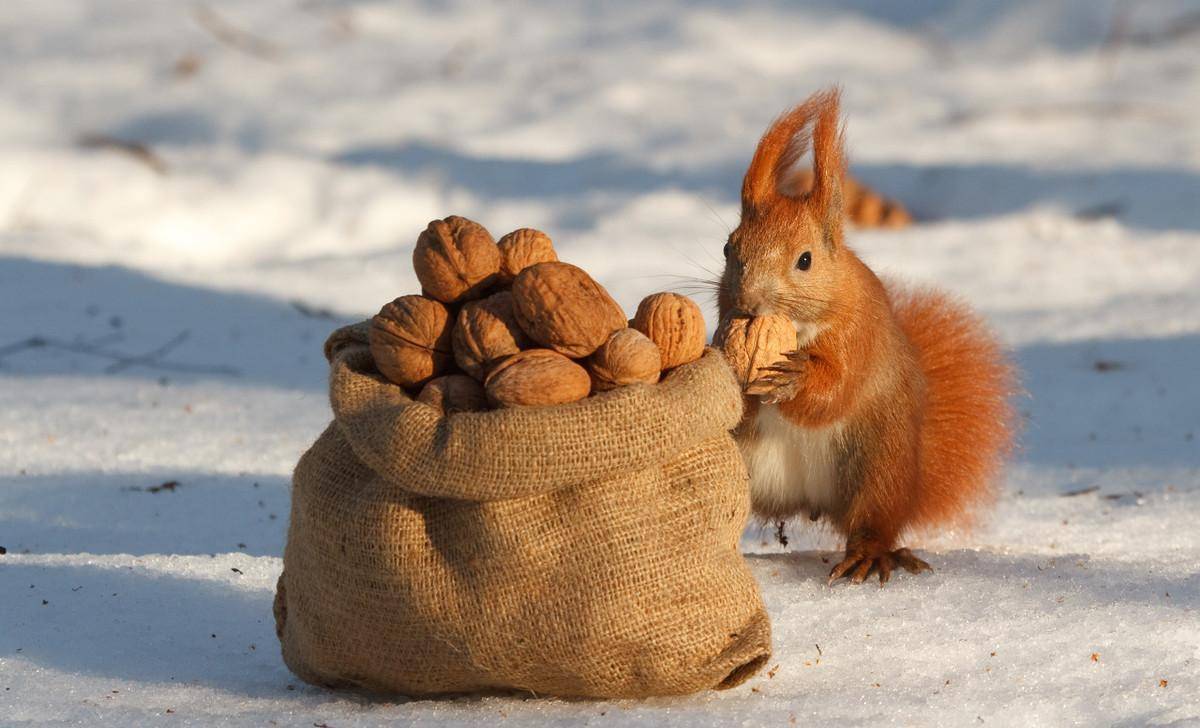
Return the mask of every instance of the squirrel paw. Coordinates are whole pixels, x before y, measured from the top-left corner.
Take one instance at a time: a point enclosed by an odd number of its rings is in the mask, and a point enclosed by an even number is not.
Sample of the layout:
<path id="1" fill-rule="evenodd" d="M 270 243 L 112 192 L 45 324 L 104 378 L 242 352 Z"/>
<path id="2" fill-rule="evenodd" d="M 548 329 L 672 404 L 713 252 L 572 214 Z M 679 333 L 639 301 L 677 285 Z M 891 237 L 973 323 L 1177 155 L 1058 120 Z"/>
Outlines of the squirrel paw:
<path id="1" fill-rule="evenodd" d="M 786 353 L 784 360 L 767 367 L 763 367 L 758 371 L 765 372 L 746 388 L 746 394 L 759 397 L 763 404 L 776 404 L 794 399 L 798 393 L 800 385 L 800 378 L 805 363 L 809 358 L 806 352 L 797 350 Z"/>
<path id="2" fill-rule="evenodd" d="M 881 586 L 889 580 L 895 567 L 899 566 L 913 574 L 925 571 L 932 571 L 932 567 L 925 561 L 915 556 L 907 547 L 873 554 L 857 549 L 848 548 L 844 559 L 831 570 L 828 582 L 831 586 L 838 579 L 845 577 L 857 584 L 863 583 L 872 572 L 877 572 Z"/>

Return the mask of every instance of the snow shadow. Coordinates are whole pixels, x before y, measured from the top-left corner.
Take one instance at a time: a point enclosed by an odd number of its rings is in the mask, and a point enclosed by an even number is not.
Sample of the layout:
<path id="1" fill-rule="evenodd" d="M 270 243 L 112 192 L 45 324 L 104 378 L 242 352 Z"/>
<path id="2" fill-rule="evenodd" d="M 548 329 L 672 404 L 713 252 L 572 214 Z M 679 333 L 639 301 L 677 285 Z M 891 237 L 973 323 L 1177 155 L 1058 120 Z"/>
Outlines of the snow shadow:
<path id="1" fill-rule="evenodd" d="M 1027 599 L 1041 602 L 1049 593 L 1055 597 L 1071 595 L 1074 609 L 1107 608 L 1117 604 L 1165 607 L 1191 612 L 1200 608 L 1200 572 L 1181 578 L 1178 574 L 1156 573 L 1142 564 L 1094 559 L 1087 554 L 1065 553 L 1052 556 L 1007 554 L 967 549 L 933 552 L 917 551 L 934 566 L 934 572 L 915 575 L 897 571 L 881 593 L 896 590 L 953 588 L 957 582 L 970 583 L 974 589 L 981 579 L 986 590 L 994 594 L 997 601 Z M 748 553 L 746 559 L 768 592 L 772 580 L 825 583 L 834 562 L 827 551 L 793 551 L 782 553 Z M 843 581 L 831 588 L 817 589 L 816 598 L 822 601 L 860 598 L 862 589 L 879 594 L 878 579 L 873 576 L 870 584 L 855 585 Z"/>
<path id="2" fill-rule="evenodd" d="M 179 554 L 243 553 L 256 556 L 282 556 L 290 505 L 290 479 L 276 475 L 251 474 L 239 476 L 165 471 L 158 473 L 68 473 L 52 475 L 0 477 L 0 542 L 10 553 Z"/>
<path id="3" fill-rule="evenodd" d="M 851 169 L 865 182 L 903 201 L 917 220 L 979 219 L 1016 213 L 1040 206 L 1057 208 L 1083 219 L 1112 219 L 1126 225 L 1147 230 L 1200 230 L 1200 212 L 1193 202 L 1200 197 L 1200 174 L 1190 170 L 1146 167 L 1107 168 L 1094 170 L 1050 168 L 1040 169 L 1024 166 L 993 164 L 936 165 L 882 164 L 854 164 Z"/>
<path id="4" fill-rule="evenodd" d="M 219 581 L 180 577 L 138 567 L 16 564 L 0 567 L 0 610 L 5 616 L 5 629 L 0 631 L 0 656 L 22 658 L 63 671 L 154 684 L 197 684 L 251 697 L 289 695 L 287 685 L 299 682 L 283 666 L 274 632 L 271 590 L 238 588 Z"/>
<path id="5" fill-rule="evenodd" d="M 106 375 L 156 380 L 166 384 L 210 379 L 324 393 L 328 368 L 322 353 L 323 340 L 333 329 L 351 320 L 296 303 L 253 294 L 217 290 L 161 280 L 141 272 L 118 266 L 93 267 L 0 256 L 0 290 L 4 291 L 5 309 L 0 319 L 0 375 Z"/>
<path id="6" fill-rule="evenodd" d="M 1124 42 L 1131 45 L 1166 43 L 1176 39 L 1171 30 L 1174 22 L 1186 24 L 1195 8 L 1183 0 L 1156 3 L 1155 13 L 1122 13 L 1110 3 L 1069 0 L 1046 2 L 1039 0 L 1010 0 L 1006 2 L 963 3 L 956 0 L 914 0 L 902 3 L 890 3 L 877 0 L 807 0 L 802 5 L 804 11 L 835 17 L 855 16 L 905 32 L 914 34 L 929 42 L 960 45 L 964 53 L 986 47 L 993 52 L 1003 49 L 1013 54 L 1051 47 L 1067 51 L 1098 49 L 1114 34 L 1114 24 L 1123 23 L 1127 37 Z M 784 12 L 796 9 L 797 4 L 779 0 L 753 3 Z M 734 8 L 744 7 L 745 3 L 723 0 L 720 4 Z M 1003 34 L 1003 43 L 993 42 Z"/>
<path id="7" fill-rule="evenodd" d="M 23 658 L 60 671 L 157 684 L 197 684 L 251 697 L 340 698 L 344 695 L 304 688 L 280 661 L 271 612 L 272 590 L 262 586 L 243 588 L 213 579 L 179 577 L 139 566 L 70 566 L 14 563 L 0 568 L 0 605 L 8 628 L 0 632 L 0 655 Z M 804 598 L 835 608 L 859 609 L 867 622 L 875 611 L 891 611 L 898 600 L 911 600 L 913 592 L 948 591 L 940 598 L 954 598 L 955 590 L 985 588 L 991 595 L 988 608 L 1048 615 L 1057 610 L 1105 614 L 1115 605 L 1164 608 L 1191 613 L 1200 606 L 1200 575 L 1181 578 L 1150 573 L 1140 565 L 1089 561 L 1087 555 L 1067 554 L 1053 558 L 959 550 L 936 554 L 937 572 L 914 577 L 900 573 L 883 591 L 873 584 L 806 589 Z M 770 607 L 791 581 L 823 582 L 827 567 L 815 552 L 748 556 L 752 568 L 764 581 Z M 779 655 L 790 654 L 799 648 L 777 635 L 775 647 Z M 1066 595 L 1069 606 L 1059 606 Z"/>
<path id="8" fill-rule="evenodd" d="M 331 330 L 351 320 L 272 298 L 169 282 L 117 266 L 89 267 L 0 256 L 0 287 L 8 301 L 19 302 L 21 313 L 0 315 L 0 376 L 43 376 L 134 377 L 164 383 L 212 381 L 297 390 L 324 398 L 328 369 L 320 348 Z M 1093 340 L 1031 344 L 1016 350 L 1022 383 L 1030 395 L 1019 404 L 1029 415 L 1018 459 L 1067 466 L 1200 465 L 1200 383 L 1193 374 L 1200 366 L 1200 337 L 1194 334 L 1155 339 Z M 72 492 L 70 482 L 49 484 Z"/>
<path id="9" fill-rule="evenodd" d="M 1200 467 L 1200 382 L 1195 375 L 1200 369 L 1200 334 L 1153 339 L 1092 340 L 1033 344 L 1017 349 L 1016 358 L 1028 397 L 1019 403 L 1029 416 L 1021 440 L 1019 459 L 1042 464 L 1095 467 L 1130 466 L 1157 466 Z"/>
<path id="10" fill-rule="evenodd" d="M 1151 230 L 1200 230 L 1200 213 L 1192 202 L 1200 197 L 1200 175 L 1188 170 L 1159 168 L 1039 169 L 1018 165 L 982 164 L 916 166 L 906 164 L 852 164 L 851 171 L 864 181 L 907 205 L 918 220 L 975 219 L 1011 214 L 1042 206 L 1060 208 L 1083 219 L 1114 219 L 1126 225 Z M 658 169 L 639 164 L 613 152 L 593 152 L 557 161 L 467 154 L 459 150 L 411 140 L 397 145 L 353 147 L 335 155 L 331 161 L 345 165 L 378 167 L 400 175 L 424 177 L 448 189 L 464 189 L 486 201 L 584 198 L 556 222 L 556 227 L 574 229 L 592 228 L 619 201 L 656 191 L 678 190 L 736 202 L 746 160 L 686 168 Z"/>
<path id="11" fill-rule="evenodd" d="M 466 154 L 459 150 L 417 140 L 394 145 L 373 145 L 350 148 L 333 156 L 331 161 L 341 165 L 377 167 L 402 176 L 422 177 L 446 190 L 465 189 L 475 196 L 490 201 L 515 200 L 561 200 L 565 198 L 581 198 L 577 204 L 555 206 L 556 218 L 548 229 L 589 230 L 628 198 L 660 190 L 677 189 L 719 198 L 740 188 L 740 176 L 744 170 L 730 167 L 714 167 L 686 171 L 664 171 L 633 163 L 615 152 L 601 151 L 559 160 L 546 160 Z"/>

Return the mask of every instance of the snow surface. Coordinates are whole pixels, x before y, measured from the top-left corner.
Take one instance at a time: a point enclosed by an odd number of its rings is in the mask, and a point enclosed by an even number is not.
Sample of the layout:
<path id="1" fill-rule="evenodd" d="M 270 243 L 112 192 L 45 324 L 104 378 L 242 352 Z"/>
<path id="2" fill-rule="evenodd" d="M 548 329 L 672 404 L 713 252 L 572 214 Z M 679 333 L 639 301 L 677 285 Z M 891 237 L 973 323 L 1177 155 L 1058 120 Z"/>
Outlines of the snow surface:
<path id="1" fill-rule="evenodd" d="M 9 0 L 0 10 L 0 526 L 0 724 L 113 725 L 653 724 L 1200 725 L 1200 124 L 1200 56 L 1195 2 L 1117 3 L 1086 0 L 777 2 L 491 4 L 296 0 L 157 2 L 146 0 Z M 983 310 L 1011 346 L 1024 372 L 1026 433 L 996 511 L 976 530 L 913 539 L 937 572 L 879 587 L 823 584 L 837 539 L 797 524 L 786 552 L 753 527 L 743 542 L 776 626 L 771 669 L 733 691 L 634 703 L 497 698 L 402 702 L 331 693 L 301 684 L 281 664 L 269 609 L 286 527 L 290 467 L 328 421 L 320 343 L 331 329 L 416 286 L 407 257 L 416 234 L 430 218 L 463 213 L 501 233 L 526 224 L 550 231 L 564 258 L 589 268 L 630 311 L 644 294 L 709 276 L 736 212 L 739 177 L 762 127 L 780 110 L 830 81 L 844 84 L 854 171 L 911 206 L 921 223 L 905 231 L 855 233 L 856 246 L 879 271 L 954 289 Z M 80 142 L 91 134 L 144 144 L 156 160 Z"/>

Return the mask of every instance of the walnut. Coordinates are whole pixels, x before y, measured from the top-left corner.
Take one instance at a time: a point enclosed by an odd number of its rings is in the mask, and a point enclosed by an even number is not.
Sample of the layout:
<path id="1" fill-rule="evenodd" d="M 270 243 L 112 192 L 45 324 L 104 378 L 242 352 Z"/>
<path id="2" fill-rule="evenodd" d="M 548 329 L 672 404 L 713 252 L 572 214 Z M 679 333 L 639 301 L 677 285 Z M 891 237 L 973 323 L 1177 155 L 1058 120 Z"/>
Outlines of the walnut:
<path id="1" fill-rule="evenodd" d="M 594 391 L 607 391 L 618 387 L 636 383 L 657 383 L 661 372 L 661 354 L 656 344 L 639 331 L 631 328 L 624 328 L 613 333 L 606 342 L 589 357 L 587 367 L 591 375 Z"/>
<path id="2" fill-rule="evenodd" d="M 372 320 L 369 332 L 370 349 L 378 370 L 390 380 L 404 387 L 417 387 L 445 371 L 452 364 L 451 319 L 448 309 L 439 302 L 417 295 L 406 295 L 386 304 Z"/>
<path id="3" fill-rule="evenodd" d="M 532 265 L 543 262 L 554 262 L 558 260 L 550 238 L 544 233 L 532 228 L 522 228 L 504 235 L 497 243 L 501 256 L 499 279 L 501 284 L 510 284 L 522 270 Z"/>
<path id="4" fill-rule="evenodd" d="M 529 346 L 531 341 L 517 322 L 513 309 L 512 294 L 506 290 L 484 299 L 466 303 L 459 314 L 453 336 L 453 349 L 455 361 L 464 372 L 481 381 L 493 365 Z"/>
<path id="5" fill-rule="evenodd" d="M 688 297 L 673 293 L 656 293 L 645 298 L 640 304 L 631 326 L 644 334 L 659 347 L 661 355 L 661 367 L 665 371 L 698 359 L 703 354 L 707 333 L 704 318 L 697 304 Z"/>
<path id="6" fill-rule="evenodd" d="M 460 216 L 451 216 L 441 220 L 433 220 L 419 237 L 413 252 L 413 266 L 425 294 L 444 303 L 452 303 L 480 297 L 499 279 L 500 253 L 490 234 L 481 225 Z"/>
<path id="7" fill-rule="evenodd" d="M 743 389 L 761 377 L 760 369 L 782 361 L 785 354 L 795 349 L 797 344 L 796 332 L 793 323 L 785 317 L 772 315 L 749 318 L 730 318 L 724 321 L 714 337 L 714 345 L 721 349 Z"/>
<path id="8" fill-rule="evenodd" d="M 429 405 L 447 414 L 487 410 L 488 406 L 486 394 L 482 385 L 471 377 L 459 374 L 452 374 L 430 380 L 422 389 L 416 400 Z"/>
<path id="9" fill-rule="evenodd" d="M 512 291 L 515 314 L 520 325 L 531 338 L 539 344 L 573 358 L 587 357 L 603 344 L 613 332 L 626 327 L 625 314 L 610 295 L 583 270 L 573 265 L 559 262 L 544 262 L 524 269 L 514 281 Z"/>
<path id="10" fill-rule="evenodd" d="M 497 365 L 487 377 L 485 385 L 489 401 L 498 407 L 518 407 L 541 406 L 567 403 L 586 398 L 590 391 L 590 379 L 586 370 L 562 354 L 546 349 L 530 349 L 512 356 Z"/>

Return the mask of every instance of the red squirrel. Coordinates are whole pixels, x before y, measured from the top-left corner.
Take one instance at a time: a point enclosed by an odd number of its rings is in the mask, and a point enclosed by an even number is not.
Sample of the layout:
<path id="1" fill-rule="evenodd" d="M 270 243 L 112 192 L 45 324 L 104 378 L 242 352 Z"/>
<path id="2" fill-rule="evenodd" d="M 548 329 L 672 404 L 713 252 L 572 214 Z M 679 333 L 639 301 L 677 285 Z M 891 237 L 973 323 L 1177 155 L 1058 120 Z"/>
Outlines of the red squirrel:
<path id="1" fill-rule="evenodd" d="M 801 514 L 826 519 L 845 539 L 845 557 L 830 571 L 830 584 L 844 576 L 859 584 L 875 572 L 883 585 L 898 565 L 915 574 L 931 567 L 897 541 L 911 530 L 962 522 L 971 507 L 988 498 L 1012 439 L 1014 374 L 999 343 L 976 314 L 946 294 L 885 284 L 848 248 L 843 238 L 843 177 L 845 168 L 837 89 L 816 94 L 776 119 L 761 139 L 743 180 L 741 221 L 725 245 L 726 264 L 717 290 L 720 316 L 782 315 L 794 321 L 798 347 L 779 363 L 766 369 L 747 388 L 748 414 L 736 433 L 750 472 L 752 505 L 757 515 L 776 522 Z M 811 143 L 813 163 L 810 188 L 806 170 L 795 170 Z"/>

